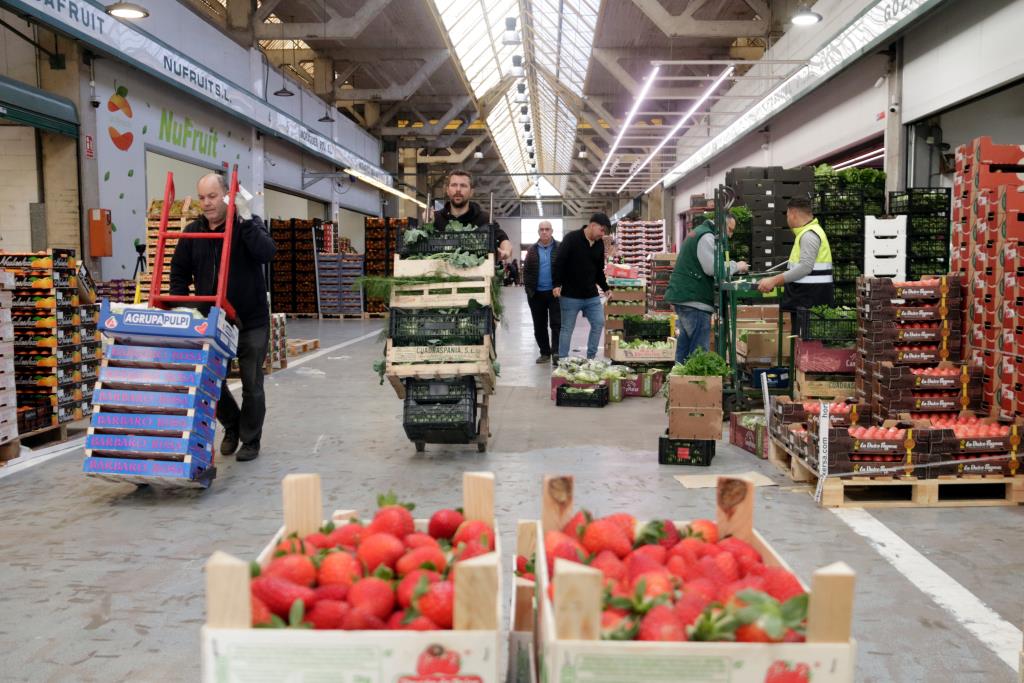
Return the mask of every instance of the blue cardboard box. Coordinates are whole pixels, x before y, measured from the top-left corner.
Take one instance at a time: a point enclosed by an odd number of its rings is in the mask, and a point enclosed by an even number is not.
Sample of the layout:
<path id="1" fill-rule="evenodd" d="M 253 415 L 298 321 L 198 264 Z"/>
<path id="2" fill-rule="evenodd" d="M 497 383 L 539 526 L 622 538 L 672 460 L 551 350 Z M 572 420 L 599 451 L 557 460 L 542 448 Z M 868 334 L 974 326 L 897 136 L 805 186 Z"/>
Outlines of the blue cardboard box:
<path id="1" fill-rule="evenodd" d="M 224 311 L 216 307 L 212 307 L 208 316 L 204 317 L 195 310 L 164 310 L 151 308 L 142 305 L 125 307 L 119 312 L 112 311 L 109 300 L 104 300 L 101 309 L 101 327 L 107 336 L 130 343 L 187 348 L 202 348 L 204 344 L 210 344 L 221 353 L 229 357 L 235 357 L 238 340 L 238 329 L 227 321 Z"/>

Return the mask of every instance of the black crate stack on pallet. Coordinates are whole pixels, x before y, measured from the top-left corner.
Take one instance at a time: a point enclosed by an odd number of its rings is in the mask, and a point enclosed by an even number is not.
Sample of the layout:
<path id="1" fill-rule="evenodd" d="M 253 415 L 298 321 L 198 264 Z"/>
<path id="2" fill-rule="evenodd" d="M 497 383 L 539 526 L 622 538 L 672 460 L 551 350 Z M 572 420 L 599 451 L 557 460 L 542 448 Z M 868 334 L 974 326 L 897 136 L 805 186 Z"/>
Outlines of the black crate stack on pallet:
<path id="1" fill-rule="evenodd" d="M 827 236 L 832 254 L 835 286 L 834 305 L 854 307 L 857 303 L 857 279 L 864 273 L 865 222 L 865 207 L 863 190 L 859 188 L 841 189 L 835 177 L 820 177 L 815 179 L 815 188 L 813 205 L 814 213 Z"/>
<path id="2" fill-rule="evenodd" d="M 363 273 L 363 256 L 356 254 L 318 254 L 317 258 L 318 264 L 317 269 L 321 315 L 355 315 L 363 313 L 363 301 L 361 289 L 356 286 L 356 281 Z"/>
<path id="3" fill-rule="evenodd" d="M 730 257 L 734 260 L 749 260 L 752 272 L 764 272 L 787 260 L 794 241 L 794 236 L 786 221 L 786 208 L 790 199 L 797 197 L 809 198 L 813 191 L 813 167 L 801 167 L 786 169 L 779 167 L 738 167 L 726 172 L 725 183 L 736 192 L 735 204 L 747 207 L 752 215 L 749 232 L 738 224 L 731 245 Z"/>
<path id="4" fill-rule="evenodd" d="M 278 220 L 271 220 L 271 235 L 278 247 L 271 266 L 271 287 L 272 307 L 275 312 L 297 315 L 318 315 L 315 258 L 314 226 L 318 225 L 320 221 L 299 219 Z"/>
<path id="5" fill-rule="evenodd" d="M 889 213 L 896 215 L 907 215 L 907 243 L 913 247 L 908 250 L 906 266 L 907 280 L 914 281 L 924 277 L 944 274 L 949 271 L 951 223 L 951 188 L 910 188 L 902 192 L 889 192 Z"/>

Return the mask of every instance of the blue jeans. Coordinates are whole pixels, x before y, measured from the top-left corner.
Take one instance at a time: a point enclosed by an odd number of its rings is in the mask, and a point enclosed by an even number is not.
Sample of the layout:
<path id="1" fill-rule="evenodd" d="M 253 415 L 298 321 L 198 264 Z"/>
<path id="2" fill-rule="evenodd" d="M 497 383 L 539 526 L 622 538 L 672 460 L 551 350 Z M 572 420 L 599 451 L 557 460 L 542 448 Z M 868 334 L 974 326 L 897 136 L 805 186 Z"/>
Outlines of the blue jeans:
<path id="1" fill-rule="evenodd" d="M 698 349 L 709 350 L 711 319 L 711 313 L 676 304 L 674 307 L 678 317 L 678 333 L 675 359 L 677 363 L 684 363 L 689 356 Z"/>
<path id="2" fill-rule="evenodd" d="M 582 312 L 590 324 L 590 328 L 587 349 L 587 358 L 595 359 L 600 344 L 603 327 L 603 305 L 599 296 L 583 299 L 562 296 L 559 298 L 561 313 L 561 327 L 558 353 L 560 358 L 569 357 L 572 337 L 578 314 Z"/>

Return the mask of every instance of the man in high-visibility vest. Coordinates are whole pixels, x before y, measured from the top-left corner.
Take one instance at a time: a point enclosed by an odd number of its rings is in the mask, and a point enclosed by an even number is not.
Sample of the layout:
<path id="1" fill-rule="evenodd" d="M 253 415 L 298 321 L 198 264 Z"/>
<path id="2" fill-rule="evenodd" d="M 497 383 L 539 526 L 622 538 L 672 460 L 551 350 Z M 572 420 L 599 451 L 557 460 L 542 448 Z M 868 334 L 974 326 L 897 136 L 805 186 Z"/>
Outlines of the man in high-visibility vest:
<path id="1" fill-rule="evenodd" d="M 795 240 L 789 258 L 787 269 L 784 273 L 761 279 L 758 284 L 759 291 L 766 293 L 784 284 L 785 286 L 780 308 L 791 312 L 794 333 L 799 333 L 799 318 L 796 314 L 797 309 L 809 309 L 818 305 L 832 305 L 834 297 L 833 270 L 832 255 L 826 234 L 814 216 L 810 200 L 798 197 L 789 201 L 787 208 L 787 222 L 795 234 Z"/>

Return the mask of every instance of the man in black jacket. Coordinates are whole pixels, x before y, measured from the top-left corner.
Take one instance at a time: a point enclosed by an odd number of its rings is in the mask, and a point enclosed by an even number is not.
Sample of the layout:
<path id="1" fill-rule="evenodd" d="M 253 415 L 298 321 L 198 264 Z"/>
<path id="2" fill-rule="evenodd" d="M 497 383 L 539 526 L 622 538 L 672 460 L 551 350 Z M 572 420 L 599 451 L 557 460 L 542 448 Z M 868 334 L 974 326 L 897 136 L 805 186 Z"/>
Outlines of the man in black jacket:
<path id="1" fill-rule="evenodd" d="M 604 271 L 604 233 L 611 227 L 609 218 L 604 213 L 594 213 L 586 227 L 567 233 L 555 258 L 553 295 L 560 299 L 562 327 L 560 332 L 559 357 L 568 357 L 571 347 L 571 341 L 577 317 L 581 311 L 590 323 L 586 358 L 592 359 L 596 357 L 603 327 L 603 304 L 597 288 L 608 291 L 608 286 Z"/>
<path id="2" fill-rule="evenodd" d="M 457 169 L 449 172 L 446 181 L 446 195 L 448 199 L 443 208 L 435 212 L 428 209 L 427 221 L 432 221 L 436 230 L 443 232 L 449 222 L 454 220 L 465 225 L 483 226 L 488 224 L 489 217 L 476 202 L 470 201 L 473 193 L 471 174 L 463 170 Z M 498 261 L 506 261 L 511 258 L 512 248 L 508 236 L 500 227 L 496 226 L 495 233 L 495 250 Z"/>
<path id="3" fill-rule="evenodd" d="M 263 266 L 273 258 L 276 247 L 261 218 L 253 216 L 240 193 L 236 197 L 236 213 L 233 229 L 226 297 L 235 310 L 240 331 L 237 354 L 242 384 L 242 404 L 240 410 L 225 380 L 216 409 L 216 416 L 226 430 L 220 447 L 223 455 L 233 455 L 242 441 L 237 457 L 240 462 L 258 458 L 263 424 L 266 410 L 262 369 L 269 342 L 269 311 Z M 183 239 L 177 244 L 171 261 L 170 290 L 171 295 L 188 295 L 190 286 L 198 296 L 215 295 L 223 241 L 214 239 Z M 203 216 L 188 225 L 184 232 L 223 232 L 226 220 L 228 187 L 223 175 L 212 173 L 200 178 L 197 188 Z M 209 303 L 197 307 L 205 313 L 209 311 Z"/>
<path id="4" fill-rule="evenodd" d="M 530 247 L 524 260 L 523 277 L 529 306 L 531 311 L 535 338 L 540 349 L 540 356 L 536 359 L 537 363 L 557 362 L 558 358 L 561 317 L 559 300 L 553 295 L 553 265 L 559 249 L 559 242 L 553 239 L 553 229 L 550 221 L 542 221 L 538 227 L 538 242 Z M 550 324 L 550 341 L 547 333 Z"/>

